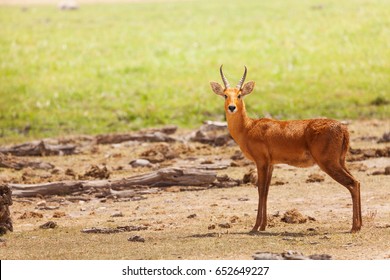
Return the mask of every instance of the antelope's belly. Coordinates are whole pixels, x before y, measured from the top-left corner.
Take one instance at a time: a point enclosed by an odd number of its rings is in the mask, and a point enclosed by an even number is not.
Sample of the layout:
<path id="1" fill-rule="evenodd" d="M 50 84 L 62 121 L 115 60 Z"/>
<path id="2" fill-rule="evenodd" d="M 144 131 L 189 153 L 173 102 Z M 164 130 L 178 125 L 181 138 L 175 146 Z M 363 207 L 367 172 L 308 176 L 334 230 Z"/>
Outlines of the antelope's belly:
<path id="1" fill-rule="evenodd" d="M 282 163 L 297 167 L 309 167 L 315 165 L 316 163 L 311 155 L 309 151 L 304 151 L 300 152 L 295 152 L 277 153 L 279 154 L 273 156 L 272 160 L 274 164 Z"/>

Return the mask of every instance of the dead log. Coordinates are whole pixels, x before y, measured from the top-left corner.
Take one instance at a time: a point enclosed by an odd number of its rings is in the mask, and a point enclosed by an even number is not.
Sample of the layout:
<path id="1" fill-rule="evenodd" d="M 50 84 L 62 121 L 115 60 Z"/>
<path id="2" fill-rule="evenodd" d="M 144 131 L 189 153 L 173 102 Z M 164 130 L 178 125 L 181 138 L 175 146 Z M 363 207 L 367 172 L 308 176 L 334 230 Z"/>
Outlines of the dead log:
<path id="1" fill-rule="evenodd" d="M 9 147 L 0 147 L 0 152 L 4 154 L 10 154 L 16 156 L 39 156 L 62 155 L 67 155 L 74 154 L 76 147 L 75 145 L 57 145 L 49 144 L 43 141 L 32 141 L 34 142 L 29 142 L 18 145 L 16 145 Z"/>
<path id="2" fill-rule="evenodd" d="M 178 168 L 165 168 L 156 171 L 117 180 L 104 180 L 82 181 L 67 181 L 38 184 L 9 184 L 14 196 L 19 197 L 30 197 L 40 195 L 66 195 L 85 192 L 93 188 L 96 189 L 127 189 L 129 188 L 136 189 L 140 186 L 157 187 L 182 186 L 209 186 L 217 179 L 217 175 L 215 172 L 191 168 L 186 169 Z"/>
<path id="3" fill-rule="evenodd" d="M 33 169 L 42 169 L 44 170 L 53 169 L 55 166 L 47 162 L 44 162 L 30 161 L 22 159 L 18 159 L 10 155 L 6 155 L 2 153 L 0 153 L 0 167 L 13 169 L 18 170 L 29 167 Z"/>
<path id="4" fill-rule="evenodd" d="M 12 220 L 11 220 L 9 207 L 12 205 L 12 197 L 11 195 L 12 193 L 10 189 L 7 185 L 0 185 L 0 235 L 4 235 L 7 231 L 11 231 L 12 233 L 13 229 Z"/>
<path id="5" fill-rule="evenodd" d="M 152 142 L 174 142 L 177 140 L 170 136 L 168 136 L 176 132 L 177 128 L 176 126 L 169 126 L 159 129 L 153 129 L 149 130 L 141 131 L 137 133 L 108 134 L 96 135 L 96 144 L 115 144 L 124 142 L 129 141 Z"/>
<path id="6" fill-rule="evenodd" d="M 141 185 L 145 185 L 153 187 L 185 186 L 203 186 L 212 184 L 216 180 L 217 176 L 215 172 L 203 170 L 192 168 L 185 169 L 172 167 L 173 168 L 166 168 L 155 171 L 150 173 L 134 176 L 130 178 L 124 179 L 128 184 Z"/>
<path id="7" fill-rule="evenodd" d="M 39 195 L 45 196 L 48 195 L 65 195 L 85 193 L 92 189 L 97 190 L 107 190 L 107 195 L 115 195 L 115 190 L 128 190 L 128 192 L 116 193 L 119 196 L 125 196 L 140 195 L 157 192 L 154 190 L 145 190 L 145 188 L 163 188 L 173 186 L 194 187 L 198 186 L 205 187 L 232 187 L 240 185 L 242 181 L 232 179 L 227 176 L 217 176 L 217 173 L 213 171 L 194 168 L 188 168 L 170 167 L 144 174 L 116 180 L 102 180 L 80 181 L 66 181 L 38 184 L 10 184 L 8 185 L 12 190 L 14 196 L 19 197 L 33 197 Z"/>
<path id="8" fill-rule="evenodd" d="M 34 197 L 38 195 L 46 196 L 47 195 L 67 195 L 83 191 L 83 183 L 80 181 L 63 181 L 59 182 L 55 182 L 39 184 L 10 184 L 8 185 L 12 190 L 13 195 L 17 197 Z"/>

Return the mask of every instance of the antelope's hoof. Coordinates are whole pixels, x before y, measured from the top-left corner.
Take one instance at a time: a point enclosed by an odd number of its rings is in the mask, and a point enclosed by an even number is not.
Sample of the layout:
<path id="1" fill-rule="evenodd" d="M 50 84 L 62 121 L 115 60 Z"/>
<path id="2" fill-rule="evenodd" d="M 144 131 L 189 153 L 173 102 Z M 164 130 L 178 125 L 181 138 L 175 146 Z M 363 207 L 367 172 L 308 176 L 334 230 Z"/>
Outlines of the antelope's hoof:
<path id="1" fill-rule="evenodd" d="M 353 233 L 358 233 L 361 229 L 361 227 L 357 227 L 355 228 L 353 227 L 350 232 Z"/>

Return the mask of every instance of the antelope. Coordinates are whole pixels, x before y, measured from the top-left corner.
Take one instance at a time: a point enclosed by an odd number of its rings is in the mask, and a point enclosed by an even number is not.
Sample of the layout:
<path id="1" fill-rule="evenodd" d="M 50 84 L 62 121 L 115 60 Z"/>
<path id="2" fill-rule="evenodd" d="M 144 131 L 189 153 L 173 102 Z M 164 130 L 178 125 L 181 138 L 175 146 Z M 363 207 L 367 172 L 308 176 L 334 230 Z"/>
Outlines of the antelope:
<path id="1" fill-rule="evenodd" d="M 218 82 L 210 82 L 213 92 L 225 99 L 224 106 L 229 133 L 247 158 L 256 164 L 258 179 L 257 185 L 258 189 L 258 207 L 256 221 L 251 232 L 264 231 L 267 224 L 267 198 L 272 175 L 275 164 L 286 164 L 298 167 L 309 167 L 316 164 L 333 179 L 348 189 L 351 195 L 353 204 L 352 233 L 359 231 L 362 225 L 360 190 L 360 183 L 354 178 L 345 165 L 345 160 L 349 144 L 349 133 L 346 126 L 335 120 L 329 119 L 314 119 L 281 121 L 267 118 L 253 119 L 248 117 L 243 98 L 254 90 L 255 81 L 250 81 L 244 84 L 247 73 L 246 66 L 242 77 L 236 87 L 230 87 L 229 83 L 223 72 L 221 64 L 220 73 L 224 86 L 223 88 Z"/>

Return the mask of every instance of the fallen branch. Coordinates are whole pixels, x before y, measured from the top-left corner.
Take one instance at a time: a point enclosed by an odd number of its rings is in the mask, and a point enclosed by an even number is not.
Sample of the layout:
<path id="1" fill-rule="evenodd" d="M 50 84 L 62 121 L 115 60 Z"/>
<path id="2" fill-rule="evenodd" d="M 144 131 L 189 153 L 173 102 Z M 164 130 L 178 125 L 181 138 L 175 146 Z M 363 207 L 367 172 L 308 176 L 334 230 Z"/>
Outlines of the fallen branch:
<path id="1" fill-rule="evenodd" d="M 159 129 L 155 129 L 144 131 L 137 133 L 112 134 L 96 135 L 96 144 L 113 144 L 120 143 L 128 141 L 153 142 L 175 142 L 176 139 L 168 135 L 175 133 L 178 127 L 175 126 L 169 126 Z"/>
<path id="2" fill-rule="evenodd" d="M 49 144 L 43 141 L 32 141 L 34 142 L 29 142 L 9 147 L 0 147 L 0 152 L 6 154 L 10 154 L 16 156 L 40 156 L 61 155 L 69 155 L 75 153 L 76 145 L 60 145 L 62 144 L 57 145 Z"/>
<path id="3" fill-rule="evenodd" d="M 194 187 L 198 186 L 207 187 L 232 187 L 240 185 L 241 181 L 232 179 L 227 176 L 217 176 L 217 172 L 193 168 L 186 168 L 170 167 L 144 174 L 116 180 L 102 180 L 80 181 L 65 181 L 37 184 L 10 184 L 8 185 L 12 190 L 14 196 L 19 197 L 33 197 L 39 195 L 45 196 L 48 195 L 65 195 L 86 193 L 92 189 L 97 190 L 107 190 L 107 195 L 122 197 L 129 197 L 157 192 L 157 190 L 147 188 L 161 188 L 173 186 Z"/>

